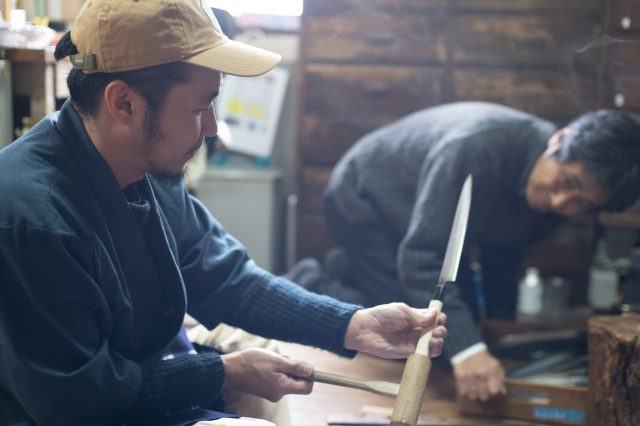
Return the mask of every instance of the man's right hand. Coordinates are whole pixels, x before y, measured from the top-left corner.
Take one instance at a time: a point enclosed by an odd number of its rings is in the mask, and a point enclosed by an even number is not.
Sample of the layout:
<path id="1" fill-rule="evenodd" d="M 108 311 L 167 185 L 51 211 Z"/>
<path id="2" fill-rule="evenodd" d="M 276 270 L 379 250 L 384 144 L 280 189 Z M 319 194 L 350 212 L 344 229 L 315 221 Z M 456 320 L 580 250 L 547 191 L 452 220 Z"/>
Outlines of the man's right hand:
<path id="1" fill-rule="evenodd" d="M 453 372 L 456 382 L 457 391 L 460 396 L 465 396 L 473 400 L 485 401 L 497 395 L 506 393 L 505 382 L 505 372 L 499 361 L 487 351 L 482 351 L 457 364 L 453 368 Z"/>
<path id="2" fill-rule="evenodd" d="M 225 371 L 225 377 L 223 389 L 233 388 L 262 397 L 273 402 L 280 400 L 285 394 L 309 394 L 313 386 L 313 382 L 301 379 L 295 377 L 310 377 L 314 371 L 313 367 L 308 363 L 292 360 L 274 352 L 263 349 L 249 349 L 227 354 L 221 356 Z"/>

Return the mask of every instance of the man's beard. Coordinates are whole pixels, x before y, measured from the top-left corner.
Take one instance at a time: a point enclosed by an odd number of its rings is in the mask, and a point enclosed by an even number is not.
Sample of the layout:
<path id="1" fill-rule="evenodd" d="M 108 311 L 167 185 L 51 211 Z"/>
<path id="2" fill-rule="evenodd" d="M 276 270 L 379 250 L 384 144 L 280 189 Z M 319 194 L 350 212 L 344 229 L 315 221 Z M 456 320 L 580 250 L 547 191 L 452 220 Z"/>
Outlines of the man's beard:
<path id="1" fill-rule="evenodd" d="M 149 157 L 153 151 L 153 146 L 163 142 L 163 136 L 159 130 L 159 115 L 156 108 L 149 108 L 146 113 L 144 127 L 144 149 Z M 176 172 L 164 169 L 156 164 L 153 158 L 150 157 L 150 170 L 147 172 L 157 180 L 166 184 L 175 185 L 182 183 L 184 178 L 185 173 L 184 169 L 179 172 Z"/>

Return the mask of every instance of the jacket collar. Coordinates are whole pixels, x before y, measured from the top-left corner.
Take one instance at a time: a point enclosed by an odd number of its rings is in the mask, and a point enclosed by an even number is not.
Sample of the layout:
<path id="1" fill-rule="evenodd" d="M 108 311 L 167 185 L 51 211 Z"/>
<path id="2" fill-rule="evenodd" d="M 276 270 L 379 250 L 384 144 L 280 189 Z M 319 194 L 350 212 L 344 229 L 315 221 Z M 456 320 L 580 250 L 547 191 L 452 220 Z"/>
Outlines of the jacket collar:
<path id="1" fill-rule="evenodd" d="M 186 292 L 176 257 L 168 244 L 167 232 L 172 232 L 161 218 L 159 205 L 148 177 L 145 176 L 141 185 L 145 196 L 151 205 L 151 217 L 148 225 L 152 227 L 153 242 L 150 249 L 147 244 L 137 222 L 130 209 L 127 200 L 107 162 L 95 146 L 87 132 L 80 116 L 68 99 L 61 109 L 55 125 L 65 143 L 70 149 L 76 163 L 78 164 L 92 189 L 92 195 L 98 204 L 103 221 L 108 228 L 100 234 L 109 251 L 116 254 L 118 261 L 116 267 L 121 282 L 128 282 L 128 286 L 136 284 L 127 281 L 136 274 L 132 272 L 139 268 L 142 261 L 153 261 L 157 269 L 161 288 L 165 296 L 166 317 L 175 317 L 176 329 L 172 331 L 173 335 L 177 334 L 186 310 Z M 151 256 L 147 259 L 139 259 L 139 252 L 147 250 Z"/>

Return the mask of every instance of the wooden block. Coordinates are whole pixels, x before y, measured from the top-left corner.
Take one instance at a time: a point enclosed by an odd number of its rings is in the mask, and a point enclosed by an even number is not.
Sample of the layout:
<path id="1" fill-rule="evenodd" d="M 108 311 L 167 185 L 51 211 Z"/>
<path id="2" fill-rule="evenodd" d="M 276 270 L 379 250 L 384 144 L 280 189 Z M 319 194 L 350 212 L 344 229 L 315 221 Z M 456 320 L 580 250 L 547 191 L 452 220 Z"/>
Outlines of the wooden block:
<path id="1" fill-rule="evenodd" d="M 485 415 L 495 417 L 540 421 L 546 424 L 581 425 L 585 424 L 587 409 L 587 388 L 576 386 L 556 386 L 531 383 L 523 380 L 508 379 L 506 383 L 508 394 L 503 397 L 496 398 L 486 402 L 473 401 L 465 398 L 460 398 L 458 402 L 460 411 L 465 413 Z"/>
<path id="2" fill-rule="evenodd" d="M 589 322 L 589 407 L 588 414 L 589 424 L 604 426 L 612 425 L 621 426 L 640 425 L 640 314 L 631 313 L 621 316 L 603 316 L 592 318 Z"/>

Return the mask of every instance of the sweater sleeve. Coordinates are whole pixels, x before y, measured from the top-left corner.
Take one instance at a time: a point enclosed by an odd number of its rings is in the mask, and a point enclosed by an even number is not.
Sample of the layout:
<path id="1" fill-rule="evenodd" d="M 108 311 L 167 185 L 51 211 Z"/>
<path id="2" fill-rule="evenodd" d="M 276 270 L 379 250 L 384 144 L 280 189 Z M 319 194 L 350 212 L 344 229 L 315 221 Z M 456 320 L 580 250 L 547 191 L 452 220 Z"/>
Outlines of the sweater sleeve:
<path id="1" fill-rule="evenodd" d="M 343 345 L 344 336 L 352 314 L 361 307 L 309 292 L 284 279 L 276 277 L 258 267 L 250 258 L 244 246 L 229 234 L 224 229 L 198 200 L 185 193 L 179 206 L 167 211 L 172 218 L 173 226 L 179 238 L 180 267 L 187 292 L 189 314 L 210 329 L 222 322 L 239 327 L 260 336 L 316 346 L 346 356 L 355 356 L 354 352 L 344 350 Z"/>
<path id="2" fill-rule="evenodd" d="M 188 408 L 203 406 L 211 402 L 220 394 L 224 380 L 224 369 L 221 357 L 215 352 L 207 352 L 195 355 L 185 355 L 167 360 L 159 360 L 141 364 L 142 378 L 138 394 L 136 398 L 122 415 L 121 419 L 133 424 L 143 421 L 149 421 L 158 418 L 166 413 L 176 413 Z"/>
<path id="3" fill-rule="evenodd" d="M 429 300 L 438 280 L 461 188 L 467 175 L 474 173 L 469 152 L 459 147 L 465 144 L 449 142 L 443 149 L 435 150 L 424 161 L 419 178 L 416 199 L 407 231 L 399 247 L 397 259 L 400 283 L 408 299 L 413 306 L 423 306 L 425 301 Z M 447 359 L 468 347 L 482 340 L 469 308 L 462 298 L 457 285 L 447 286 L 444 309 L 448 317 L 448 334 L 443 353 Z M 476 198 L 478 179 L 474 179 L 474 188 L 472 198 L 471 217 L 477 204 Z"/>
<path id="4" fill-rule="evenodd" d="M 264 272 L 261 278 L 256 277 L 257 283 L 247 288 L 240 304 L 230 314 L 224 321 L 253 333 L 266 337 L 309 345 L 328 350 L 343 356 L 354 357 L 356 352 L 344 349 L 343 343 L 347 327 L 352 316 L 361 306 L 344 303 L 330 297 L 312 293 L 285 279 Z"/>
<path id="5" fill-rule="evenodd" d="M 20 229 L 12 231 L 0 230 L 0 376 L 0 384 L 37 424 L 110 424 L 123 414 L 128 421 L 151 419 L 168 412 L 176 412 L 212 401 L 220 392 L 224 379 L 224 369 L 219 355 L 215 353 L 188 355 L 171 360 L 140 362 L 128 358 L 114 349 L 110 342 L 113 319 L 101 287 L 92 277 L 93 249 L 77 237 L 59 234 L 39 229 Z"/>

